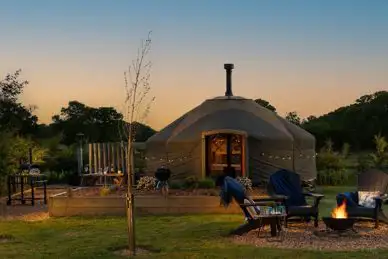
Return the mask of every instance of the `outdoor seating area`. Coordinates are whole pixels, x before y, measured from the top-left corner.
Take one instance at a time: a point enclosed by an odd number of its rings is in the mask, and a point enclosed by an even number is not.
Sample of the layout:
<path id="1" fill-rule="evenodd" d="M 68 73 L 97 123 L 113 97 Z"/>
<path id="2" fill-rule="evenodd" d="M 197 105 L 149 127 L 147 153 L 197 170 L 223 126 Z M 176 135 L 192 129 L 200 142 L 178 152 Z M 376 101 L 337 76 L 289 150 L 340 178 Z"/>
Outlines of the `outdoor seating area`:
<path id="1" fill-rule="evenodd" d="M 336 204 L 334 202 L 330 217 L 324 216 L 320 222 L 319 203 L 325 199 L 325 195 L 302 191 L 301 182 L 297 174 L 284 170 L 280 170 L 271 176 L 268 186 L 269 197 L 262 199 L 254 199 L 248 196 L 242 185 L 233 178 L 226 176 L 221 187 L 221 198 L 225 206 L 230 205 L 232 197 L 239 204 L 245 219 L 244 224 L 231 231 L 231 235 L 235 236 L 232 240 L 260 245 L 265 245 L 274 241 L 284 242 L 284 245 L 275 245 L 281 247 L 298 247 L 319 249 L 342 248 L 355 245 L 359 248 L 384 247 L 388 245 L 388 228 L 386 224 L 380 227 L 379 222 L 387 223 L 383 204 L 387 199 L 386 193 L 388 186 L 388 175 L 377 170 L 365 171 L 358 176 L 358 191 L 371 192 L 376 195 L 367 197 L 376 203 L 365 204 L 366 201 L 353 200 L 347 201 L 348 192 L 336 194 Z M 313 199 L 310 206 L 304 197 L 309 197 Z M 334 237 L 336 241 L 336 247 L 331 244 Z M 353 197 L 359 197 L 352 192 Z M 268 231 L 264 231 L 268 225 Z"/>

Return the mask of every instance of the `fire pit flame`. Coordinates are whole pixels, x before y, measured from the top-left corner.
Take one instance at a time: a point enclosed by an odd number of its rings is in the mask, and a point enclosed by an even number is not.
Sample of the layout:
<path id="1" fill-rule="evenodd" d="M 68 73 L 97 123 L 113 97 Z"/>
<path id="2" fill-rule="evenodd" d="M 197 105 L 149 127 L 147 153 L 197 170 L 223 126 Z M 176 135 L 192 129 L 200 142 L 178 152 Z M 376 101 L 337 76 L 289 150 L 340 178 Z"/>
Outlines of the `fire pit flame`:
<path id="1" fill-rule="evenodd" d="M 335 231 L 342 232 L 350 229 L 354 231 L 353 227 L 355 220 L 354 218 L 349 218 L 346 209 L 346 201 L 343 201 L 343 203 L 332 211 L 331 217 L 323 217 L 322 219 L 327 227 Z"/>
<path id="2" fill-rule="evenodd" d="M 332 218 L 341 219 L 347 219 L 348 217 L 348 215 L 346 209 L 346 204 L 345 199 L 342 204 L 334 209 L 331 214 Z"/>

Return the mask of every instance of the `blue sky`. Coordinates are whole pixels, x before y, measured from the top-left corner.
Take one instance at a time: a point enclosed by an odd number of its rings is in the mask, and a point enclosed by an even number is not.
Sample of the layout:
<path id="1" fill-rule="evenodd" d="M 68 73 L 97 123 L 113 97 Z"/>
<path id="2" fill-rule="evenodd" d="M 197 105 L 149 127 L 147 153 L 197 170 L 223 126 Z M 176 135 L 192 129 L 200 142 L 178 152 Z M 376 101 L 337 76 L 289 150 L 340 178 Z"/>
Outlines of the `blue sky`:
<path id="1" fill-rule="evenodd" d="M 72 98 L 94 106 L 103 105 L 116 106 L 122 94 L 122 74 L 135 56 L 140 40 L 152 29 L 153 46 L 152 59 L 154 64 L 152 85 L 157 100 L 149 122 L 158 129 L 207 98 L 224 93 L 224 62 L 235 62 L 234 93 L 251 98 L 261 97 L 270 101 L 283 113 L 296 110 L 303 116 L 318 115 L 350 102 L 362 94 L 387 88 L 388 50 L 388 1 L 379 0 L 371 1 L 324 1 L 280 0 L 265 1 L 171 0 L 157 1 L 105 0 L 35 1 L 20 0 L 16 1 L 1 1 L 0 18 L 0 32 L 4 40 L 0 43 L 1 75 L 22 67 L 24 76 L 31 82 L 23 97 L 24 102 L 35 104 L 40 108 L 36 112 L 45 122 Z M 189 100 L 182 100 L 182 94 L 191 94 Z M 168 112 L 161 108 L 170 105 Z"/>

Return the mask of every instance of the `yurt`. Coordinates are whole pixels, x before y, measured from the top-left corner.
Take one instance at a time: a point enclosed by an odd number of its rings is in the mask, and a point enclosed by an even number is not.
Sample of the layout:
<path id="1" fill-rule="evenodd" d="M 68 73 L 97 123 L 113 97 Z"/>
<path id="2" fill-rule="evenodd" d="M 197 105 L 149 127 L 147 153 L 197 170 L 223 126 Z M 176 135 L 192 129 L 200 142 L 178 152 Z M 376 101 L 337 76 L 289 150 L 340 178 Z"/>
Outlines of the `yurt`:
<path id="1" fill-rule="evenodd" d="M 268 181 L 270 175 L 280 169 L 287 169 L 297 172 L 304 181 L 310 181 L 316 178 L 315 147 L 315 137 L 303 129 L 289 122 L 275 113 L 259 105 L 251 99 L 233 96 L 232 91 L 231 77 L 233 64 L 225 64 L 226 74 L 226 91 L 224 96 L 206 100 L 201 104 L 185 114 L 158 132 L 146 141 L 146 157 L 147 171 L 152 174 L 159 167 L 163 165 L 170 168 L 173 179 L 184 179 L 190 176 L 194 176 L 200 179 L 207 177 L 216 177 L 224 172 L 224 167 L 234 167 L 237 176 L 248 176 L 255 184 Z"/>

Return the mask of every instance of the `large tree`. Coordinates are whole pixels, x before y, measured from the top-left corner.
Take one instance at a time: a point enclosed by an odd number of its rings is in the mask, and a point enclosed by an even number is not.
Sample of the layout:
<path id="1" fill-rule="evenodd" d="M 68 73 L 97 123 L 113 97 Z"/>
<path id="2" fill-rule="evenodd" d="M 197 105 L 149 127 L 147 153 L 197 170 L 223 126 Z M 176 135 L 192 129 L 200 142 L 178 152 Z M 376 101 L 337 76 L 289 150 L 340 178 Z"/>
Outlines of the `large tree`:
<path id="1" fill-rule="evenodd" d="M 64 137 L 63 143 L 70 144 L 77 142 L 77 134 L 81 132 L 89 142 L 113 142 L 124 141 L 126 140 L 125 136 L 121 133 L 121 129 L 129 123 L 125 122 L 122 114 L 112 107 L 101 107 L 97 108 L 91 107 L 77 101 L 70 101 L 67 107 L 62 107 L 60 114 L 53 116 L 53 123 L 51 126 L 57 133 L 62 132 Z M 146 125 L 134 122 L 136 125 L 137 131 L 136 133 L 137 141 L 145 141 L 156 132 L 153 129 Z"/>
<path id="2" fill-rule="evenodd" d="M 285 117 L 285 119 L 294 124 L 299 126 L 300 124 L 301 126 L 301 119 L 296 111 L 291 111 L 293 112 L 288 112 Z"/>
<path id="3" fill-rule="evenodd" d="M 373 94 L 365 95 L 357 99 L 354 103 L 347 106 L 341 107 L 329 113 L 307 122 L 303 124 L 304 128 L 316 136 L 319 146 L 323 144 L 325 139 L 332 139 L 337 148 L 345 143 L 349 143 L 353 148 L 362 149 L 370 149 L 375 147 L 373 142 L 374 136 L 380 133 L 384 136 L 388 136 L 388 91 L 380 91 Z"/>
<path id="4" fill-rule="evenodd" d="M 20 79 L 21 70 L 18 70 L 12 74 L 7 74 L 4 79 L 0 81 L 0 130 L 5 131 L 3 130 L 18 132 L 16 133 L 25 135 L 34 133 L 36 129 L 37 123 L 37 117 L 32 114 L 33 107 L 26 107 L 18 101 L 20 95 L 28 84 L 28 82 Z"/>
<path id="5" fill-rule="evenodd" d="M 254 100 L 255 102 L 263 107 L 264 107 L 274 112 L 276 112 L 276 108 L 267 101 L 263 99 L 259 98 L 260 99 L 256 99 Z"/>

